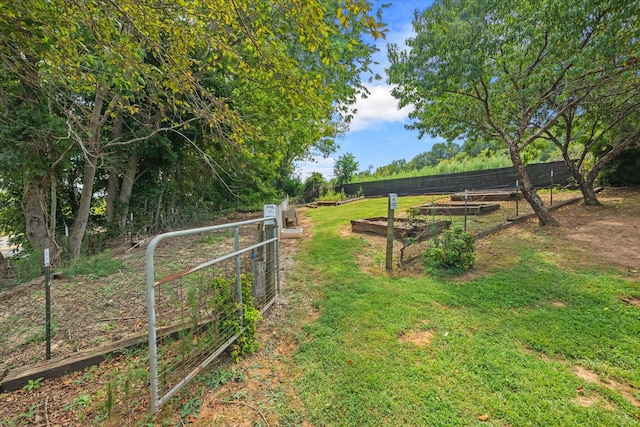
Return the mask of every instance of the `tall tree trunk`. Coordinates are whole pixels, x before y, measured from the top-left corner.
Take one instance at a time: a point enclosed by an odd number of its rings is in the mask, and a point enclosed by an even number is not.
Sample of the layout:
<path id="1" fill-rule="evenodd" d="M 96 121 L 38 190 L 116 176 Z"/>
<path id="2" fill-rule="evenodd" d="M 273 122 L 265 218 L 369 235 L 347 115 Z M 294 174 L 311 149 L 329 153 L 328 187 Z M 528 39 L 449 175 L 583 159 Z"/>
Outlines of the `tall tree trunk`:
<path id="1" fill-rule="evenodd" d="M 55 237 L 49 226 L 48 215 L 47 191 L 36 185 L 25 182 L 25 186 L 22 198 L 22 206 L 27 230 L 26 237 L 32 247 L 42 250 L 46 249 L 50 249 L 50 259 L 53 266 L 59 265 L 60 261 L 60 246 L 55 242 Z"/>
<path id="2" fill-rule="evenodd" d="M 125 228 L 127 219 L 129 212 L 129 205 L 133 187 L 135 180 L 140 156 L 131 153 L 128 160 L 128 165 L 123 177 L 119 198 L 121 212 L 119 224 L 120 230 Z"/>
<path id="3" fill-rule="evenodd" d="M 94 183 L 97 167 L 97 157 L 89 154 L 85 160 L 83 178 L 83 184 L 78 211 L 69 236 L 69 254 L 72 259 L 79 258 L 81 252 L 82 242 L 87 228 L 91 205 L 92 200 Z"/>
<path id="4" fill-rule="evenodd" d="M 579 183 L 582 195 L 583 195 L 583 203 L 588 206 L 601 206 L 601 204 L 597 198 L 597 195 L 592 182 L 590 182 L 586 179 L 582 179 L 583 183 Z"/>
<path id="5" fill-rule="evenodd" d="M 594 182 L 599 175 L 603 168 L 613 160 L 619 156 L 627 149 L 635 144 L 637 144 L 640 139 L 640 130 L 635 130 L 627 135 L 620 141 L 613 146 L 615 147 L 598 159 L 595 164 L 582 181 L 578 181 L 583 195 L 585 205 L 596 206 L 601 206 L 601 203 L 598 201 L 594 187 Z"/>
<path id="6" fill-rule="evenodd" d="M 118 197 L 119 187 L 119 168 L 114 165 L 109 168 L 108 185 L 106 199 L 106 222 L 110 227 L 115 218 L 117 209 L 116 205 L 116 201 Z M 124 121 L 121 113 L 117 112 L 114 120 L 113 127 L 113 138 L 121 140 L 123 137 L 123 127 Z"/>
<path id="7" fill-rule="evenodd" d="M 589 182 L 589 180 L 583 176 L 579 168 L 579 162 L 575 162 L 570 159 L 566 146 L 562 151 L 563 157 L 565 164 L 569 169 L 573 178 L 574 178 L 581 191 L 583 198 L 584 205 L 595 206 L 601 206 L 601 204 L 598 200 L 593 185 L 593 181 Z"/>
<path id="8" fill-rule="evenodd" d="M 119 181 L 119 174 L 117 169 L 114 165 L 108 169 L 109 171 L 107 193 L 105 198 L 106 200 L 106 210 L 105 217 L 108 227 L 111 227 L 115 217 L 116 211 L 116 201 L 118 197 Z"/>
<path id="9" fill-rule="evenodd" d="M 509 144 L 509 150 L 512 162 L 522 190 L 524 197 L 533 209 L 539 220 L 539 224 L 542 226 L 559 226 L 560 224 L 549 212 L 541 199 L 533 187 L 531 181 L 522 161 L 519 150 L 513 144 Z"/>
<path id="10" fill-rule="evenodd" d="M 102 112 L 102 108 L 104 101 L 104 94 L 99 88 L 95 97 L 93 110 L 89 126 L 89 138 L 87 150 L 85 157 L 81 196 L 77 214 L 70 233 L 69 242 L 69 254 L 71 258 L 75 259 L 80 256 L 83 238 L 87 228 L 91 205 L 93 197 L 93 191 L 99 155 L 100 141 L 100 119 Z"/>

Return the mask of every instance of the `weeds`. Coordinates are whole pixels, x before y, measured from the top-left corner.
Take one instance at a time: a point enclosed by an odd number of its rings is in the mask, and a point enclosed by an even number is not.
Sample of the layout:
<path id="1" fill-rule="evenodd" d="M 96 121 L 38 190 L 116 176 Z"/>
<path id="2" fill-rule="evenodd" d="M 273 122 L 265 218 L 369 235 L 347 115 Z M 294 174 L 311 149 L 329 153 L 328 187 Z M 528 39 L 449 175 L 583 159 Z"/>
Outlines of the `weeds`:
<path id="1" fill-rule="evenodd" d="M 329 189 L 322 195 L 315 200 L 322 201 L 344 201 L 348 199 L 348 196 L 342 191 L 337 192 L 332 189 Z"/>
<path id="2" fill-rule="evenodd" d="M 29 408 L 27 412 L 21 413 L 18 415 L 18 419 L 23 419 L 29 422 L 34 421 L 35 417 L 37 406 L 36 404 L 32 404 Z"/>
<path id="3" fill-rule="evenodd" d="M 42 276 L 43 258 L 42 250 L 34 250 L 30 252 L 23 252 L 12 258 L 12 271 L 14 271 L 16 275 L 16 281 L 19 283 L 24 283 Z"/>
<path id="4" fill-rule="evenodd" d="M 208 245 L 214 245 L 219 243 L 229 238 L 232 238 L 234 234 L 233 230 L 226 230 L 219 232 L 213 232 L 202 235 L 200 239 L 200 243 Z"/>
<path id="5" fill-rule="evenodd" d="M 45 378 L 41 377 L 34 380 L 29 379 L 26 385 L 21 388 L 27 392 L 27 393 L 36 390 L 40 389 L 41 385 L 41 384 L 44 379 Z"/>
<path id="6" fill-rule="evenodd" d="M 181 418 L 185 419 L 189 422 L 194 422 L 198 417 L 201 410 L 202 405 L 202 401 L 200 397 L 195 397 L 190 399 L 184 403 L 180 412 Z"/>
<path id="7" fill-rule="evenodd" d="M 67 276 L 90 275 L 97 277 L 104 277 L 117 272 L 123 268 L 123 264 L 119 259 L 112 257 L 109 250 L 106 250 L 98 255 L 90 257 L 85 257 L 72 261 L 68 268 L 66 270 Z"/>
<path id="8" fill-rule="evenodd" d="M 239 370 L 234 367 L 230 371 L 219 369 L 215 369 L 208 375 L 204 379 L 204 384 L 213 390 L 215 390 L 228 382 L 240 382 L 244 380 L 244 374 Z"/>
<path id="9" fill-rule="evenodd" d="M 73 399 L 72 402 L 67 405 L 63 408 L 63 410 L 68 411 L 72 409 L 83 409 L 88 407 L 92 400 L 90 396 L 86 395 L 83 394 Z"/>

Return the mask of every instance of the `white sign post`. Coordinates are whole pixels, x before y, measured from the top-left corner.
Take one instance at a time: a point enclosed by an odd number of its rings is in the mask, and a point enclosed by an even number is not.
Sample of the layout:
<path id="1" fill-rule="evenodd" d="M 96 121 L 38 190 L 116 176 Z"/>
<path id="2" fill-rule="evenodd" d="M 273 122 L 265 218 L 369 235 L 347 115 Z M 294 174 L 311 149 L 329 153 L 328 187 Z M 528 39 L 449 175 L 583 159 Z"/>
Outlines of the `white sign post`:
<path id="1" fill-rule="evenodd" d="M 398 199 L 398 195 L 394 193 L 390 193 L 389 196 L 389 208 L 394 210 L 397 209 Z"/>
<path id="2" fill-rule="evenodd" d="M 276 219 L 277 215 L 277 205 L 275 204 L 265 204 L 263 210 L 264 214 L 263 216 L 264 218 L 268 218 L 272 217 L 272 218 Z"/>
<path id="3" fill-rule="evenodd" d="M 389 193 L 388 214 L 387 242 L 386 255 L 386 270 L 392 270 L 393 266 L 392 262 L 393 254 L 394 227 L 394 211 L 397 207 L 398 195 L 394 193 Z"/>

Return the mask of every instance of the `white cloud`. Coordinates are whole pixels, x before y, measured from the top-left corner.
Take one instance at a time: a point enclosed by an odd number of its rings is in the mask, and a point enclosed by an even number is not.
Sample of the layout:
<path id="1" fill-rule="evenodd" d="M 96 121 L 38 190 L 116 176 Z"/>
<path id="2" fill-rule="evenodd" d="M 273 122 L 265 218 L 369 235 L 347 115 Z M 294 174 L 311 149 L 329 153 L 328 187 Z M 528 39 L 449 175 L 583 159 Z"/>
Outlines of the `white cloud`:
<path id="1" fill-rule="evenodd" d="M 366 129 L 372 126 L 387 122 L 404 122 L 407 118 L 411 107 L 407 107 L 400 109 L 398 107 L 398 102 L 391 94 L 392 86 L 388 85 L 374 85 L 366 87 L 371 94 L 366 98 L 359 98 L 354 106 L 357 111 L 350 125 L 350 131 L 354 132 Z"/>
<path id="2" fill-rule="evenodd" d="M 298 162 L 295 164 L 296 168 L 296 172 L 300 175 L 302 181 L 306 180 L 313 172 L 318 172 L 322 174 L 326 180 L 333 178 L 333 170 L 335 159 L 331 158 L 332 157 L 325 158 L 318 156 L 311 160 L 302 162 Z"/>

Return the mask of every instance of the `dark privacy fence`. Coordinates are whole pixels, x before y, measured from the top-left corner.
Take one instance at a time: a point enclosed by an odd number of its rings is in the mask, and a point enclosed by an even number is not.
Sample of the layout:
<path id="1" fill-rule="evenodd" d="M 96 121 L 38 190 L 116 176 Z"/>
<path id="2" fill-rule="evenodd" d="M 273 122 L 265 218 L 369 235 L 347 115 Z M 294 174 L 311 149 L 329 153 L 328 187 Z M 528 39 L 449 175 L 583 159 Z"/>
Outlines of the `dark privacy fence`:
<path id="1" fill-rule="evenodd" d="M 516 178 L 514 168 L 510 167 L 430 176 L 403 178 L 369 182 L 346 184 L 336 190 L 342 189 L 348 195 L 357 193 L 360 188 L 365 196 L 384 196 L 390 193 L 396 193 L 400 195 L 412 195 L 434 193 L 450 193 L 469 190 L 504 189 L 515 188 Z M 572 174 L 562 160 L 556 162 L 532 164 L 525 167 L 534 187 L 543 188 L 557 185 L 566 186 Z"/>

